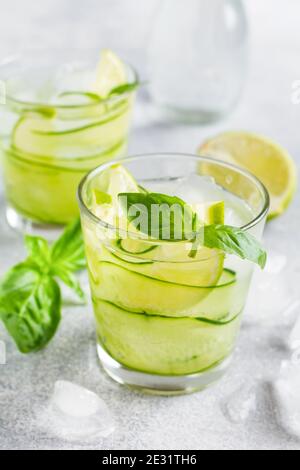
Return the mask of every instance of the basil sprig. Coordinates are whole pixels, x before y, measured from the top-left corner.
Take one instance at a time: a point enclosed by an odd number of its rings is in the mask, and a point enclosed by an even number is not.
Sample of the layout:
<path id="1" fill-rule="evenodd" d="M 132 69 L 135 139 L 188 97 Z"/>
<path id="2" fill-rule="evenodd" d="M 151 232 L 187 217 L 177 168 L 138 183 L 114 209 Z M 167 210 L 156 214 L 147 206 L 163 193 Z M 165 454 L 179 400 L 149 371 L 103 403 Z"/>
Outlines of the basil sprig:
<path id="1" fill-rule="evenodd" d="M 252 235 L 239 228 L 226 225 L 208 225 L 203 228 L 204 233 L 203 242 L 205 247 L 221 250 L 228 254 L 235 255 L 244 260 L 247 260 L 259 265 L 263 270 L 266 265 L 267 259 L 267 253 L 262 247 L 261 243 Z"/>
<path id="2" fill-rule="evenodd" d="M 19 350 L 23 353 L 27 353 L 40 350 L 47 345 L 56 332 L 61 319 L 61 294 L 58 279 L 74 290 L 81 300 L 84 300 L 84 294 L 74 273 L 84 268 L 86 264 L 80 222 L 78 219 L 69 225 L 59 239 L 51 246 L 43 237 L 25 236 L 25 244 L 28 254 L 26 260 L 9 270 L 0 283 L 0 318 L 3 322 L 7 330 L 14 340 Z"/>
<path id="3" fill-rule="evenodd" d="M 131 83 L 126 83 L 118 86 L 114 88 L 110 91 L 109 96 L 110 97 L 114 95 L 121 95 L 129 93 L 134 91 L 141 87 L 144 83 L 138 82 L 140 81 L 136 81 Z"/>
<path id="4" fill-rule="evenodd" d="M 173 196 L 169 196 L 158 193 L 120 193 L 118 197 L 121 204 L 126 211 L 129 222 L 133 224 L 136 228 L 145 233 L 153 238 L 160 240 L 179 241 L 183 239 L 183 234 L 188 231 L 191 235 L 194 215 L 192 209 L 180 198 Z"/>
<path id="5" fill-rule="evenodd" d="M 152 238 L 167 241 L 174 241 L 185 240 L 193 243 L 193 247 L 190 253 L 191 258 L 195 257 L 200 245 L 212 249 L 219 249 L 227 254 L 234 255 L 257 264 L 263 269 L 266 265 L 267 255 L 261 244 L 257 239 L 247 232 L 239 228 L 227 225 L 206 225 L 200 221 L 198 216 L 189 205 L 179 198 L 157 193 L 119 193 L 119 200 L 123 208 L 127 214 L 128 221 L 134 225 L 138 230 Z M 153 205 L 159 206 L 161 218 L 153 217 Z M 175 217 L 173 210 L 176 205 L 181 211 L 177 209 Z M 145 220 L 148 223 L 140 223 Z"/>

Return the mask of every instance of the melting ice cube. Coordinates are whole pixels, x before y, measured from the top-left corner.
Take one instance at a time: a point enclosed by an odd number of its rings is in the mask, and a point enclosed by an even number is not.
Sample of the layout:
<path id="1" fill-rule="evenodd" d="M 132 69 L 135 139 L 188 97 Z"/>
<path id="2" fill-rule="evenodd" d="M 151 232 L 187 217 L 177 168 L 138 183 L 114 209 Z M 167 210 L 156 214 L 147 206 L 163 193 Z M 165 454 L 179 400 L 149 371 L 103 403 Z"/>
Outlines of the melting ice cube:
<path id="1" fill-rule="evenodd" d="M 270 251 L 268 257 L 268 261 L 264 271 L 257 269 L 255 272 L 245 312 L 246 321 L 251 322 L 261 322 L 282 323 L 289 324 L 293 321 L 298 300 L 296 299 L 293 291 L 293 287 L 290 283 L 288 278 L 282 274 L 287 264 L 287 260 L 286 256 Z"/>
<path id="2" fill-rule="evenodd" d="M 83 442 L 109 436 L 114 430 L 114 423 L 112 415 L 103 400 L 96 394 L 78 385 L 65 381 L 56 382 L 53 395 L 46 410 L 39 416 L 40 424 L 46 431 L 48 431 L 64 440 Z"/>
<path id="3" fill-rule="evenodd" d="M 185 201 L 190 204 L 195 204 L 203 202 L 209 202 L 218 201 L 222 200 L 221 193 L 223 196 L 222 190 L 214 183 L 214 179 L 208 176 L 190 175 L 181 182 L 180 184 L 174 185 L 174 194 L 181 198 Z"/>
<path id="4" fill-rule="evenodd" d="M 52 399 L 57 408 L 62 412 L 70 416 L 79 417 L 88 417 L 95 414 L 103 405 L 103 403 L 97 395 L 82 387 L 67 381 L 58 381 L 55 385 L 54 394 Z"/>
<path id="5" fill-rule="evenodd" d="M 282 364 L 280 373 L 278 379 L 273 383 L 274 394 L 277 406 L 277 412 L 279 421 L 283 428 L 290 434 L 300 438 L 300 361 L 298 364 L 286 361 L 285 360 Z"/>
<path id="6" fill-rule="evenodd" d="M 175 195 L 183 200 L 187 203 L 193 206 L 197 204 L 225 201 L 225 221 L 228 225 L 241 226 L 245 225 L 253 216 L 248 206 L 239 199 L 223 189 L 223 188 L 216 183 L 213 177 L 209 176 L 192 174 L 184 178 L 179 178 L 173 181 L 165 182 L 165 181 L 158 184 L 152 184 L 149 188 L 149 184 L 147 187 L 153 191 L 171 195 Z"/>
<path id="7" fill-rule="evenodd" d="M 235 391 L 230 397 L 225 404 L 224 409 L 226 416 L 234 423 L 241 423 L 246 421 L 250 418 L 251 414 L 255 412 L 257 403 L 256 394 L 256 390 L 254 386 L 250 384 L 244 384 Z"/>

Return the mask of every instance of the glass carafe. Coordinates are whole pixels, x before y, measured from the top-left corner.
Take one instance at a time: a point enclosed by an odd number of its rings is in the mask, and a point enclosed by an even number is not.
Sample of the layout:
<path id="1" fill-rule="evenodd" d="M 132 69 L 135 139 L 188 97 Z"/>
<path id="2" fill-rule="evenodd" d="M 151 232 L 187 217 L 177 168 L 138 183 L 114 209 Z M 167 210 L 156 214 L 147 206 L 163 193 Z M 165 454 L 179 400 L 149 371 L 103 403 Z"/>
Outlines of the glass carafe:
<path id="1" fill-rule="evenodd" d="M 247 59 L 247 21 L 243 3 L 239 0 L 163 0 L 155 22 L 150 44 L 149 62 L 151 75 L 151 94 L 154 101 L 164 112 L 168 117 L 177 120 L 189 122 L 209 122 L 217 120 L 232 110 L 238 101 L 244 82 Z"/>

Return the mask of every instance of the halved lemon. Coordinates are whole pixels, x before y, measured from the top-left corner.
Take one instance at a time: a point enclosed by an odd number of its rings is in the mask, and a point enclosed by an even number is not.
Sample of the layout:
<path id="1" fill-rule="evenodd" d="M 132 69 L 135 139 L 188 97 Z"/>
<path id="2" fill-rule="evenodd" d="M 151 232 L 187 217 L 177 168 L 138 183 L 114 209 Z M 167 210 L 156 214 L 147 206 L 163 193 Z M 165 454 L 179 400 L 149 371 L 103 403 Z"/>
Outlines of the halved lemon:
<path id="1" fill-rule="evenodd" d="M 285 149 L 269 139 L 252 133 L 238 131 L 222 133 L 204 142 L 198 150 L 200 155 L 213 157 L 217 159 L 238 165 L 246 169 L 252 173 L 262 181 L 268 190 L 271 198 L 271 203 L 269 219 L 275 218 L 283 213 L 287 208 L 292 200 L 296 190 L 297 184 L 297 172 L 294 161 Z"/>

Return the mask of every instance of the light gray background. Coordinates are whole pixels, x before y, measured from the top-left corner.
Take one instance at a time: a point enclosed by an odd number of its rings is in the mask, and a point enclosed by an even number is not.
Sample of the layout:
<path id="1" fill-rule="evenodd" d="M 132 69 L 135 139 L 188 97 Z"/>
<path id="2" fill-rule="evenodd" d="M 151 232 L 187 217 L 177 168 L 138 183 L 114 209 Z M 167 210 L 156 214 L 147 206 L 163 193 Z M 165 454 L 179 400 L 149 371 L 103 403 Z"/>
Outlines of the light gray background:
<path id="1" fill-rule="evenodd" d="M 277 374 L 281 361 L 290 357 L 282 344 L 290 329 L 275 321 L 267 326 L 264 322 L 248 323 L 244 325 L 232 369 L 226 378 L 214 388 L 192 396 L 173 398 L 156 398 L 135 394 L 112 383 L 99 369 L 94 347 L 95 339 L 91 308 L 74 308 L 65 309 L 64 317 L 59 333 L 47 350 L 39 354 L 24 357 L 18 353 L 0 325 L 0 338 L 5 340 L 7 348 L 7 364 L 0 367 L 0 448 L 36 449 L 51 448 L 73 448 L 71 444 L 59 440 L 40 429 L 39 414 L 52 392 L 55 380 L 68 379 L 92 389 L 107 401 L 116 418 L 117 430 L 112 436 L 94 445 L 75 445 L 74 448 L 145 449 L 300 449 L 300 442 L 287 434 L 277 423 L 276 410 L 269 383 Z M 167 151 L 193 152 L 204 138 L 220 130 L 243 128 L 269 135 L 287 148 L 300 166 L 299 147 L 300 105 L 291 104 L 292 83 L 300 77 L 300 2 L 296 0 L 246 0 L 251 28 L 251 55 L 247 86 L 239 106 L 228 119 L 214 126 L 194 127 L 163 125 L 152 120 L 151 114 L 141 99 L 137 105 L 130 152 Z M 151 28 L 160 0 L 0 0 L 0 58 L 23 48 L 35 46 L 110 47 L 122 51 L 147 77 L 146 52 Z M 266 243 L 268 247 L 288 257 L 288 266 L 284 276 L 292 294 L 299 297 L 300 263 L 298 231 L 299 231 L 299 192 L 290 210 L 267 228 Z M 240 385 L 250 381 L 256 382 L 258 396 L 258 408 L 247 422 L 240 424 L 232 424 L 223 413 L 224 402 Z M 22 257 L 22 242 L 5 226 L 2 201 L 0 217 L 0 274 Z M 265 303 L 269 302 L 270 292 L 266 292 Z"/>

